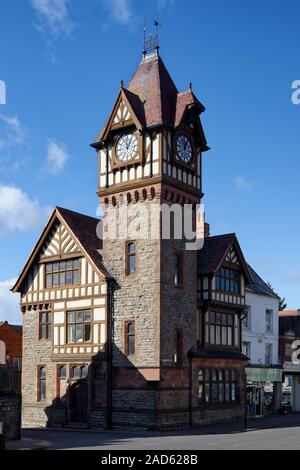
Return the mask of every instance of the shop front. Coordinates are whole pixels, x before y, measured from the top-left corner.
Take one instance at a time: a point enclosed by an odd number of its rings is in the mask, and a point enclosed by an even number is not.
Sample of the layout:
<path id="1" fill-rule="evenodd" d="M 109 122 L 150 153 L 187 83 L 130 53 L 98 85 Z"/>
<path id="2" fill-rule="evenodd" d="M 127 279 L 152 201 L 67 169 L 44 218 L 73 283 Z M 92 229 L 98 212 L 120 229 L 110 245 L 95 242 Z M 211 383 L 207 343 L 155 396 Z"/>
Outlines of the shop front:
<path id="1" fill-rule="evenodd" d="M 290 361 L 286 361 L 283 365 L 283 370 L 282 393 L 282 409 L 288 412 L 300 412 L 300 365 L 294 364 Z"/>
<path id="2" fill-rule="evenodd" d="M 259 417 L 277 413 L 281 406 L 282 369 L 270 367 L 248 367 L 246 370 L 247 387 L 246 392 L 246 399 L 247 415 L 250 417 Z"/>

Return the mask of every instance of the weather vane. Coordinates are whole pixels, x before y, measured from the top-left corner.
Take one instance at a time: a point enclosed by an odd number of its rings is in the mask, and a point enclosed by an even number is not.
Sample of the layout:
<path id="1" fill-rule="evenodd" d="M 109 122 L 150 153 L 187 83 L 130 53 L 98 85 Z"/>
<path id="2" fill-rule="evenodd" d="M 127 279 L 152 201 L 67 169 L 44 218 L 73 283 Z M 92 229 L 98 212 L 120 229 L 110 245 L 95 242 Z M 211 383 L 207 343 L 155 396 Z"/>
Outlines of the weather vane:
<path id="1" fill-rule="evenodd" d="M 156 50 L 157 52 L 159 49 L 159 28 L 161 25 L 159 21 L 158 15 L 154 21 L 154 25 L 156 29 L 156 31 L 155 35 L 151 34 L 147 39 L 147 28 L 146 19 L 144 22 L 144 48 L 143 53 L 145 57 L 147 54 Z"/>

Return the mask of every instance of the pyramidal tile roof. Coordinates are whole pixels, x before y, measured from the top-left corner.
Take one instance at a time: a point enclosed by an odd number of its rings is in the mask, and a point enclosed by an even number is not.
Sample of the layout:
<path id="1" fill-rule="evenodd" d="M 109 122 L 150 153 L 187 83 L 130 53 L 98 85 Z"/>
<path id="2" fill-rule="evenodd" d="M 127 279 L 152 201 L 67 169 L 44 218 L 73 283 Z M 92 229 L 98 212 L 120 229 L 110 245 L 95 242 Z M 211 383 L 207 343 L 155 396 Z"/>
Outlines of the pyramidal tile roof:
<path id="1" fill-rule="evenodd" d="M 144 106 L 146 122 L 147 127 L 151 127 L 161 125 L 173 125 L 175 118 L 175 113 L 178 91 L 174 83 L 161 58 L 158 54 L 154 54 L 147 57 L 141 62 L 130 81 L 127 87 L 128 90 L 138 96 Z"/>
<path id="2" fill-rule="evenodd" d="M 146 56 L 140 63 L 126 87 L 121 87 L 122 92 L 124 93 L 142 128 L 150 128 L 163 126 L 172 127 L 177 127 L 180 123 L 187 107 L 196 107 L 200 113 L 206 110 L 190 89 L 184 92 L 179 92 L 162 59 L 157 52 Z M 93 146 L 105 139 L 106 130 L 110 120 L 109 117 L 97 138 L 96 142 Z"/>

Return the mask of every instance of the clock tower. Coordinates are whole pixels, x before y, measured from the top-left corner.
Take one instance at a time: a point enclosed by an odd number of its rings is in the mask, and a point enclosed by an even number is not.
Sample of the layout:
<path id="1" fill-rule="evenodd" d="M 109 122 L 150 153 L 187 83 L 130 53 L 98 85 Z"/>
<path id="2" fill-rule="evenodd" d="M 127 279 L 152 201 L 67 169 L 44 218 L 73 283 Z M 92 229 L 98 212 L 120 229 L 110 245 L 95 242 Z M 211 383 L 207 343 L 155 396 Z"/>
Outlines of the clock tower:
<path id="1" fill-rule="evenodd" d="M 191 209 L 193 229 L 196 223 L 196 206 L 202 199 L 202 155 L 208 149 L 200 118 L 205 109 L 193 92 L 191 84 L 185 92 L 178 91 L 159 54 L 158 46 L 145 49 L 142 60 L 127 86 L 122 82 L 114 107 L 107 121 L 92 146 L 96 149 L 99 161 L 98 192 L 101 204 L 108 220 L 114 220 L 116 225 L 115 236 L 104 236 L 102 255 L 103 263 L 114 279 L 109 337 L 112 343 L 111 414 L 112 426 L 128 425 L 159 429 L 189 425 L 189 369 L 188 352 L 196 343 L 197 291 L 197 256 L 195 251 L 186 249 L 185 229 L 179 237 L 174 222 L 175 213 L 188 205 Z M 126 232 L 121 220 L 124 211 L 129 212 L 128 223 L 134 211 L 139 213 L 136 234 Z M 163 235 L 166 217 L 170 227 L 170 236 Z M 138 236 L 138 230 L 143 231 L 143 236 Z"/>

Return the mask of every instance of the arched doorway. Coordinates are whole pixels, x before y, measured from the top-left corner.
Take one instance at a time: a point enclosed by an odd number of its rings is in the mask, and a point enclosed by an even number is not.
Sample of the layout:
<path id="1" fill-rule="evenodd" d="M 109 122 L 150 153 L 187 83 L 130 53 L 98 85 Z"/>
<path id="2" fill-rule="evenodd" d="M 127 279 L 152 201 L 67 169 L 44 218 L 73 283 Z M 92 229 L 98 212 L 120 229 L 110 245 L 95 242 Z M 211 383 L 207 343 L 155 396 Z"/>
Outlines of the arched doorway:
<path id="1" fill-rule="evenodd" d="M 72 377 L 70 385 L 68 391 L 69 415 L 69 421 L 73 423 L 87 423 L 88 407 L 88 368 L 85 366 L 81 367 L 75 366 L 72 370 Z"/>

